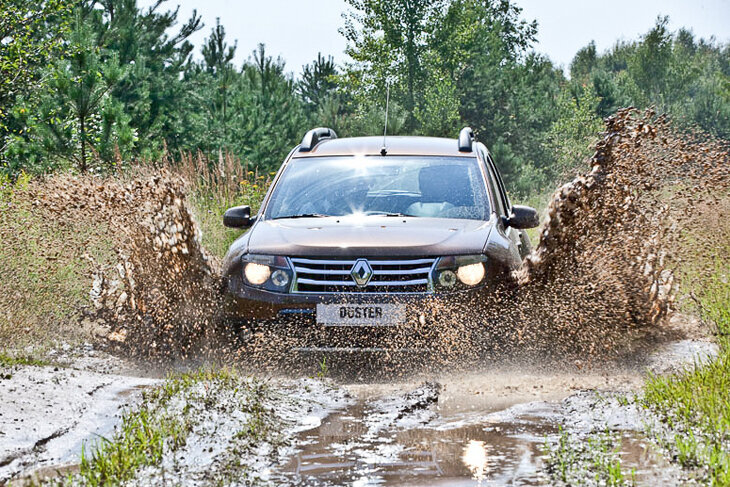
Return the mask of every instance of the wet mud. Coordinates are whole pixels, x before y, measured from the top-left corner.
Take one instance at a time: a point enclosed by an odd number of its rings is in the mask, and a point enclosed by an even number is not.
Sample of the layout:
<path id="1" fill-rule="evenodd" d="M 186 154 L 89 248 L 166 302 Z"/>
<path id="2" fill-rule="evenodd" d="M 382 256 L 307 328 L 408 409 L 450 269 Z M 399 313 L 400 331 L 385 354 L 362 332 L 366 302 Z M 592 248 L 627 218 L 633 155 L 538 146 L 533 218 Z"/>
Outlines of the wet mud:
<path id="1" fill-rule="evenodd" d="M 144 388 L 160 383 L 160 379 L 93 371 L 93 366 L 79 369 L 55 366 L 17 366 L 13 367 L 0 367 L 0 479 L 0 485 L 13 478 L 40 479 L 57 476 L 61 472 L 71 472 L 80 461 L 81 449 L 85 445 L 87 449 L 102 438 L 110 436 L 121 417 L 123 408 L 135 404 Z M 105 359 L 100 357 L 96 363 L 101 363 Z"/>
<path id="2" fill-rule="evenodd" d="M 404 378 L 390 377 L 355 383 L 341 379 L 315 379 L 271 376 L 264 382 L 273 395 L 263 405 L 283 421 L 274 446 L 264 443 L 246 450 L 246 465 L 256 468 L 236 478 L 241 456 L 231 456 L 230 445 L 240 441 L 236 433 L 250 421 L 239 405 L 239 387 L 200 383 L 171 405 L 191 414 L 191 432 L 184 447 L 165 456 L 161 466 L 140 471 L 133 485 L 155 485 L 163 480 L 201 486 L 227 472 L 227 485 L 249 485 L 253 480 L 264 485 L 551 485 L 544 464 L 546 442 L 557 441 L 562 427 L 577 436 L 608 429 L 621 435 L 622 464 L 636 471 L 637 485 L 670 484 L 680 477 L 641 433 L 648 418 L 619 399 L 640 389 L 647 371 L 678 370 L 697 361 L 710 360 L 718 351 L 708 338 L 697 337 L 680 341 L 669 340 L 645 357 L 628 364 L 566 364 L 549 368 L 539 364 L 503 365 L 496 363 L 475 370 L 436 374 L 420 372 Z M 110 437 L 124 410 L 135 408 L 143 390 L 161 384 L 169 371 L 196 369 L 196 364 L 178 363 L 178 369 L 162 369 L 112 356 L 88 346 L 55 352 L 60 365 L 0 367 L 0 480 L 18 486 L 75 473 L 84 444 L 88 451 L 103 437 Z"/>

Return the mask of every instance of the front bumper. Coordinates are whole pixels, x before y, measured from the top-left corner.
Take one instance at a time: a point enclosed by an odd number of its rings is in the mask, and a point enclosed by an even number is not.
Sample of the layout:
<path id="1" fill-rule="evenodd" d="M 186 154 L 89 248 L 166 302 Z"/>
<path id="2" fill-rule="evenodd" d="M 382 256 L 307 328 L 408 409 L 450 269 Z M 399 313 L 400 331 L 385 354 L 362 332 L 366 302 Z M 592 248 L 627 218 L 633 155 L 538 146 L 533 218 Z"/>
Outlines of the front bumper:
<path id="1" fill-rule="evenodd" d="M 431 308 L 464 304 L 473 305 L 484 301 L 491 292 L 491 286 L 487 285 L 472 289 L 445 294 L 433 293 L 377 293 L 321 294 L 289 293 L 278 293 L 265 290 L 241 286 L 235 287 L 229 286 L 226 291 L 225 302 L 225 316 L 231 321 L 264 321 L 286 320 L 298 316 L 315 316 L 317 304 L 387 304 L 394 303 L 407 305 L 409 310 Z"/>
<path id="2" fill-rule="evenodd" d="M 420 352 L 431 349 L 430 344 L 438 339 L 444 327 L 432 325 L 453 321 L 454 315 L 463 320 L 466 313 L 479 316 L 479 303 L 484 303 L 492 288 L 488 286 L 446 294 L 419 293 L 415 294 L 362 294 L 358 293 L 331 295 L 277 293 L 246 287 L 226 292 L 225 307 L 226 322 L 237 328 L 247 340 L 272 331 L 279 335 L 276 340 L 270 340 L 292 351 L 326 353 L 345 352 Z M 405 306 L 405 322 L 397 325 L 347 324 L 321 324 L 317 322 L 317 304 L 356 305 L 399 304 Z"/>

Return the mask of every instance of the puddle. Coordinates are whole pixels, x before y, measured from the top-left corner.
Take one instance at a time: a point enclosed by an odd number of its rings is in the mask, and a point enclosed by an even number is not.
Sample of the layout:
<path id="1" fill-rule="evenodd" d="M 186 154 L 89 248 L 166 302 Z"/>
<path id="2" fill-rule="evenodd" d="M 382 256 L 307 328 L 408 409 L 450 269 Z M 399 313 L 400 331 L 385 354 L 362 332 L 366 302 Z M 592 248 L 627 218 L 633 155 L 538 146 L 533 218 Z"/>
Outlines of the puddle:
<path id="1" fill-rule="evenodd" d="M 329 416 L 316 428 L 300 433 L 293 443 L 297 451 L 271 477 L 278 485 L 303 486 L 419 486 L 423 485 L 462 486 L 527 486 L 551 484 L 544 465 L 544 448 L 547 442 L 556 442 L 562 428 L 575 429 L 579 439 L 594 428 L 585 421 L 570 422 L 577 404 L 589 410 L 596 395 L 585 391 L 571 395 L 567 391 L 557 398 L 551 390 L 531 399 L 527 398 L 519 381 L 514 382 L 508 394 L 478 395 L 481 404 L 475 407 L 474 391 L 465 385 L 475 381 L 467 379 L 463 382 L 442 384 L 426 383 L 404 394 L 403 387 L 375 387 L 349 386 L 357 401 L 345 409 Z M 667 465 L 643 436 L 632 429 L 620 428 L 620 456 L 623 470 L 627 473 L 634 471 L 635 479 L 640 485 L 661 481 L 662 485 L 671 485 L 672 472 L 667 473 Z M 504 377 L 495 376 L 493 384 L 503 382 Z M 580 382 L 592 383 L 595 379 L 587 377 Z M 559 380 L 545 380 L 546 385 Z"/>
<path id="2" fill-rule="evenodd" d="M 372 435 L 366 424 L 367 412 L 365 406 L 361 403 L 343 412 L 332 416 L 318 428 L 300 435 L 301 451 L 284 466 L 282 479 L 298 485 L 422 485 L 426 481 L 431 485 L 486 485 L 494 482 L 518 485 L 537 485 L 541 483 L 536 466 L 542 455 L 540 448 L 546 437 L 557 433 L 557 428 L 538 417 L 523 416 L 518 421 L 472 424 L 448 429 L 431 427 L 385 430 Z"/>

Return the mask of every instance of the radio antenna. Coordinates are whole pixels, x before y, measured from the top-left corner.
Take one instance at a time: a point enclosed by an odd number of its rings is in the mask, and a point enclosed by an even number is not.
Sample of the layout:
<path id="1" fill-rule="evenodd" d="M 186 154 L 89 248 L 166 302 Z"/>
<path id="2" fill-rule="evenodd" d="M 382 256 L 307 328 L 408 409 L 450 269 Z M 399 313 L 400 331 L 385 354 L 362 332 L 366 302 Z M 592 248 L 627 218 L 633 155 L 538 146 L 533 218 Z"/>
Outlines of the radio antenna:
<path id="1" fill-rule="evenodd" d="M 383 145 L 380 152 L 382 156 L 388 155 L 387 154 L 386 140 L 387 132 L 388 115 L 389 107 L 389 94 L 390 84 L 386 82 L 386 103 L 385 118 L 385 122 L 383 140 Z"/>

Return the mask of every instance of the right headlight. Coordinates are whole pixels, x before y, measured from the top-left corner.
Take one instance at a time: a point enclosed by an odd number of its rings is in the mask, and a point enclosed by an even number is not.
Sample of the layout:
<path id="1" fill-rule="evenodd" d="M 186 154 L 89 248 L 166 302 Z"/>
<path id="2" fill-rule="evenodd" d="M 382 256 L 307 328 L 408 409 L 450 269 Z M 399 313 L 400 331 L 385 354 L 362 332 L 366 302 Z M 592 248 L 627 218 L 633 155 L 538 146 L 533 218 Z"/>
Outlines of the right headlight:
<path id="1" fill-rule="evenodd" d="M 293 273 L 285 257 L 247 254 L 241 257 L 243 273 L 243 282 L 249 286 L 276 292 L 288 292 L 292 281 Z"/>
<path id="2" fill-rule="evenodd" d="M 466 256 L 453 256 L 440 258 L 435 269 L 433 279 L 435 290 L 444 292 L 460 290 L 476 287 L 484 283 L 486 277 L 487 271 L 486 263 L 487 259 L 485 255 L 468 255 Z"/>

